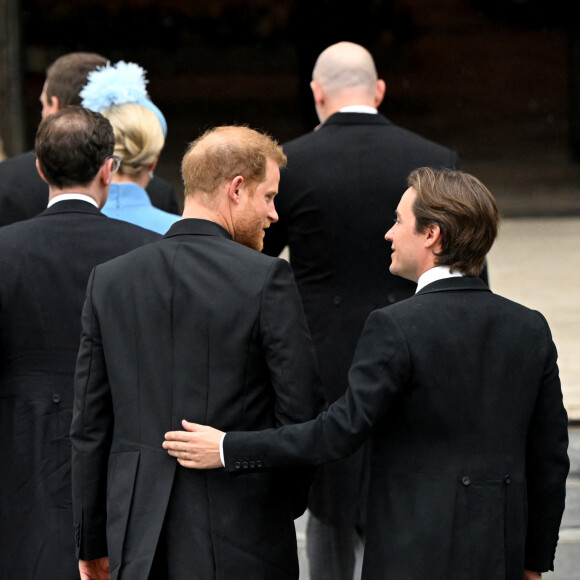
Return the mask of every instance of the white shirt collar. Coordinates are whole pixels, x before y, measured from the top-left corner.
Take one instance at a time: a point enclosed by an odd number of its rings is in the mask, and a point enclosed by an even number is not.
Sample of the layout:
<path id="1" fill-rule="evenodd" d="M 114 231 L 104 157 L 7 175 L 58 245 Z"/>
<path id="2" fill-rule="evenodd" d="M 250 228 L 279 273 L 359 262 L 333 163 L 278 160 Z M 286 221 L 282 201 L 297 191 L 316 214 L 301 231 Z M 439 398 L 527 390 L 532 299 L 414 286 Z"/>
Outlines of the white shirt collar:
<path id="1" fill-rule="evenodd" d="M 452 274 L 448 266 L 437 266 L 428 270 L 421 275 L 417 283 L 417 287 L 416 292 L 420 291 L 423 288 L 427 285 L 435 281 L 451 277 L 459 277 L 463 276 L 462 272 L 455 270 Z"/>
<path id="2" fill-rule="evenodd" d="M 347 106 L 340 109 L 339 110 L 340 113 L 359 113 L 374 114 L 378 114 L 378 110 L 372 107 L 364 105 L 350 105 L 352 106 Z"/>
<path id="3" fill-rule="evenodd" d="M 78 193 L 63 193 L 65 194 L 60 194 L 52 198 L 48 203 L 47 208 L 50 207 L 56 203 L 61 201 L 74 200 L 80 200 L 85 201 L 94 205 L 98 210 L 98 205 L 96 201 L 91 197 L 87 195 Z"/>

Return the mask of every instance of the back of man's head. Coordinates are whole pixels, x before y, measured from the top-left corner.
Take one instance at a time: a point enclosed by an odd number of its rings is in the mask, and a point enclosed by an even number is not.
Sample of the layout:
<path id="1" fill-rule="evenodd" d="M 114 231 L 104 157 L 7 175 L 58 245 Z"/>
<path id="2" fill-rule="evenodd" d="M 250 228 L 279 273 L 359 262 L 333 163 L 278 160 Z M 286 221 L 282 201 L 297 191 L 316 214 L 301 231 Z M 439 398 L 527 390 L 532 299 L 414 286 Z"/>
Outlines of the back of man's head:
<path id="1" fill-rule="evenodd" d="M 92 181 L 105 161 L 114 154 L 114 133 L 110 122 L 101 115 L 78 106 L 68 106 L 42 120 L 36 133 L 35 152 L 42 172 L 49 185 L 59 189 L 88 184 Z"/>
<path id="2" fill-rule="evenodd" d="M 185 189 L 185 196 L 194 196 L 200 193 L 211 196 L 223 182 L 232 180 L 240 175 L 249 183 L 260 183 L 266 178 L 267 159 L 272 159 L 281 167 L 286 166 L 286 156 L 276 141 L 264 133 L 242 126 L 223 126 L 209 130 L 190 144 L 182 162 L 182 177 Z"/>
<path id="3" fill-rule="evenodd" d="M 57 97 L 60 107 L 71 105 L 81 105 L 81 99 L 79 95 L 82 89 L 87 82 L 87 75 L 98 67 L 107 65 L 107 60 L 105 57 L 95 53 L 81 52 L 73 52 L 60 57 L 49 66 L 46 73 L 45 91 L 48 103 L 52 104 L 53 97 Z"/>
<path id="4" fill-rule="evenodd" d="M 312 80 L 320 84 L 324 91 L 330 95 L 337 95 L 344 91 L 358 91 L 368 94 L 369 99 L 373 97 L 378 78 L 374 60 L 370 53 L 363 47 L 357 44 L 349 42 L 339 42 L 328 47 L 320 54 L 313 69 Z"/>
<path id="5" fill-rule="evenodd" d="M 423 167 L 415 170 L 408 176 L 408 186 L 414 188 L 417 195 L 413 205 L 413 211 L 415 218 L 415 230 L 419 233 L 423 232 L 432 224 L 438 225 L 441 233 L 442 241 L 441 251 L 436 255 L 436 265 L 444 265 L 470 276 L 479 276 L 484 268 L 486 256 L 493 244 L 498 232 L 500 217 L 498 208 L 494 198 L 482 182 L 470 174 L 460 171 Z"/>

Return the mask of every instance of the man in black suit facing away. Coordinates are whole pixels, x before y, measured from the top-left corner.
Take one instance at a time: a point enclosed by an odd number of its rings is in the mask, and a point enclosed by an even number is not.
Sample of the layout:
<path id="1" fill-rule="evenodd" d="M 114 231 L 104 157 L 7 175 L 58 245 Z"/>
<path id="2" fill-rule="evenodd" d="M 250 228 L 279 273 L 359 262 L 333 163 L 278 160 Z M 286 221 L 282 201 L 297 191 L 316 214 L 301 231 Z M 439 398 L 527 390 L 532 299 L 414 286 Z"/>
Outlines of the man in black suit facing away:
<path id="1" fill-rule="evenodd" d="M 267 136 L 246 127 L 219 127 L 204 134 L 190 145 L 181 165 L 186 194 L 183 219 L 172 226 L 161 241 L 95 268 L 89 281 L 75 384 L 75 401 L 71 434 L 73 449 L 73 505 L 81 570 L 97 580 L 102 578 L 123 579 L 211 580 L 215 579 L 296 580 L 299 574 L 294 518 L 304 512 L 310 471 L 295 470 L 240 479 L 221 472 L 200 473 L 182 468 L 159 446 L 165 432 L 191 417 L 232 429 L 260 429 L 311 419 L 321 408 L 314 351 L 290 265 L 284 260 L 261 254 L 265 229 L 278 219 L 274 202 L 285 157 L 280 147 Z"/>
<path id="2" fill-rule="evenodd" d="M 395 125 L 377 111 L 385 94 L 385 82 L 378 78 L 373 58 L 362 46 L 348 42 L 341 42 L 324 49 L 314 65 L 311 85 L 314 102 L 321 123 L 317 129 L 283 145 L 289 163 L 282 173 L 277 207 L 280 219 L 267 233 L 263 252 L 277 256 L 288 244 L 290 257 L 314 342 L 326 397 L 330 404 L 343 394 L 347 386 L 347 375 L 358 338 L 368 315 L 372 310 L 411 296 L 416 288 L 414 283 L 389 273 L 385 263 L 386 249 L 382 238 L 385 225 L 394 213 L 409 172 L 419 166 L 458 168 L 460 161 L 455 152 Z M 364 446 L 345 460 L 321 466 L 317 471 L 309 497 L 309 516 L 307 524 L 307 550 L 312 577 L 318 580 L 352 580 L 359 577 L 365 524 L 368 477 L 368 446 Z"/>
<path id="3" fill-rule="evenodd" d="M 539 578 L 542 571 L 552 570 L 564 503 L 569 462 L 567 454 L 567 415 L 563 405 L 556 351 L 546 319 L 539 313 L 494 294 L 478 276 L 497 233 L 499 214 L 493 197 L 478 179 L 463 172 L 420 168 L 409 175 L 409 186 L 398 205 L 395 224 L 385 236 L 392 246 L 391 273 L 418 283 L 415 296 L 371 313 L 360 338 L 350 371 L 348 391 L 314 421 L 264 432 L 230 432 L 223 439 L 223 456 L 228 473 L 253 473 L 289 465 L 313 465 L 348 455 L 369 437 L 371 442 L 371 464 L 366 543 L 362 575 L 365 580 L 466 580 Z M 219 450 L 222 432 L 189 424 L 186 431 L 169 432 L 163 445 L 183 466 L 213 468 L 222 464 Z"/>
<path id="4" fill-rule="evenodd" d="M 94 266 L 160 237 L 156 233 L 105 216 L 98 210 L 106 202 L 112 173 L 116 166 L 113 128 L 103 116 L 77 107 L 67 107 L 41 121 L 36 139 L 39 170 L 48 183 L 48 208 L 36 217 L 0 228 L 0 460 L 3 466 L 0 500 L 0 578 L 24 580 L 72 580 L 78 578 L 71 500 L 69 435 L 73 400 L 73 379 L 81 327 L 81 311 L 90 271 Z"/>
<path id="5" fill-rule="evenodd" d="M 0 163 L 0 226 L 6 225 L 36 216 L 46 208 L 48 193 L 47 185 L 40 177 L 35 167 L 35 155 L 34 150 L 6 159 Z M 87 81 L 87 75 L 98 67 L 106 65 L 107 59 L 99 54 L 83 52 L 73 52 L 59 57 L 48 67 L 45 81 L 40 98 L 42 106 L 41 117 L 44 118 L 66 106 L 81 104 L 80 93 Z M 147 190 L 153 205 L 165 211 L 178 214 L 178 206 L 173 186 L 167 181 L 154 175 Z"/>

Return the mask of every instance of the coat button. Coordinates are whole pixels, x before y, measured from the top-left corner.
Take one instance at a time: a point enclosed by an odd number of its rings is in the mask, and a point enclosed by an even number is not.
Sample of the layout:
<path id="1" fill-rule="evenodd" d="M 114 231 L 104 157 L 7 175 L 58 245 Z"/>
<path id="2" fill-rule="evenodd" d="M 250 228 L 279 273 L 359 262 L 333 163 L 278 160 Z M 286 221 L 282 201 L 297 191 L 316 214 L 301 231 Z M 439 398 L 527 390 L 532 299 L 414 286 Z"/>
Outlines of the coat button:
<path id="1" fill-rule="evenodd" d="M 261 468 L 263 466 L 263 462 L 261 460 L 257 460 L 256 462 L 256 466 L 259 468 Z"/>
<path id="2" fill-rule="evenodd" d="M 255 463 L 254 461 L 250 461 L 249 463 L 249 467 L 252 469 L 256 468 L 255 467 Z"/>
<path id="3" fill-rule="evenodd" d="M 237 470 L 241 469 L 241 463 L 238 461 L 234 463 L 234 468 Z"/>
<path id="4" fill-rule="evenodd" d="M 467 476 L 463 476 L 461 480 L 462 484 L 466 486 L 469 486 L 471 482 L 470 478 Z"/>
<path id="5" fill-rule="evenodd" d="M 242 464 L 243 469 L 248 469 L 249 465 L 247 461 L 244 461 Z"/>
<path id="6" fill-rule="evenodd" d="M 55 393 L 55 394 L 52 395 L 52 402 L 56 404 L 60 403 L 61 399 L 61 397 L 60 395 Z"/>
<path id="7" fill-rule="evenodd" d="M 334 295 L 333 301 L 334 305 L 338 307 L 339 306 L 341 305 L 342 301 L 341 297 L 337 295 L 335 297 Z"/>
<path id="8" fill-rule="evenodd" d="M 504 481 L 506 485 L 509 485 L 511 482 L 511 477 L 508 475 L 507 474 L 504 478 Z"/>

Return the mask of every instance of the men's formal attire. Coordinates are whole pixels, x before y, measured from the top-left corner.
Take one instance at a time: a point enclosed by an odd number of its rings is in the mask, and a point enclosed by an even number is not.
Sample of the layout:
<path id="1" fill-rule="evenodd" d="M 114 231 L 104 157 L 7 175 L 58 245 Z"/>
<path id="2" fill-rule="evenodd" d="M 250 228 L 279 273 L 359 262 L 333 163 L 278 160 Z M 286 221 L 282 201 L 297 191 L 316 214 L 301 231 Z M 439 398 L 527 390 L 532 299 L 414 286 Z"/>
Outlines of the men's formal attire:
<path id="1" fill-rule="evenodd" d="M 0 578 L 8 580 L 71 580 L 79 577 L 75 546 L 70 478 L 70 442 L 69 437 L 73 400 L 73 379 L 81 328 L 81 311 L 90 272 L 95 265 L 159 238 L 159 234 L 105 216 L 83 196 L 73 199 L 59 200 L 35 218 L 0 228 L 0 461 L 3 466 L 0 489 Z"/>
<path id="2" fill-rule="evenodd" d="M 417 285 L 389 273 L 390 251 L 384 237 L 394 218 L 397 205 L 407 186 L 407 175 L 418 166 L 458 168 L 460 163 L 457 153 L 393 124 L 382 115 L 363 112 L 340 112 L 331 116 L 316 130 L 283 145 L 289 164 L 282 171 L 276 205 L 280 220 L 266 232 L 264 253 L 277 256 L 288 244 L 292 264 L 312 336 L 328 402 L 333 402 L 346 391 L 348 371 L 364 322 L 371 311 L 411 296 Z M 353 556 L 348 547 L 353 530 L 364 531 L 368 478 L 368 446 L 363 446 L 349 458 L 319 467 L 309 497 L 310 520 L 308 526 L 308 549 L 311 568 L 316 569 L 315 579 L 340 580 L 344 577 L 352 578 Z M 326 553 L 326 542 L 331 544 L 330 550 L 346 560 L 341 571 L 332 569 L 334 555 Z M 343 533 L 347 536 L 333 548 L 331 539 L 323 538 L 329 533 L 338 539 Z M 347 111 L 369 111 L 368 107 L 349 107 Z M 334 526 L 335 531 L 319 527 Z"/>
<path id="3" fill-rule="evenodd" d="M 492 293 L 481 279 L 456 276 L 426 284 L 415 296 L 371 313 L 363 330 L 349 375 L 349 387 L 344 396 L 312 422 L 265 433 L 227 433 L 222 443 L 228 472 L 260 472 L 282 464 L 315 464 L 345 456 L 370 436 L 371 468 L 363 575 L 364 580 L 417 580 L 425 578 L 436 580 L 522 580 L 524 568 L 537 571 L 552 569 L 565 498 L 565 481 L 569 470 L 567 424 L 556 360 L 557 356 L 548 325 L 542 315 Z M 239 470 L 239 464 L 252 461 L 255 469 Z"/>
<path id="4" fill-rule="evenodd" d="M 6 225 L 33 217 L 41 213 L 47 207 L 48 193 L 48 186 L 41 178 L 36 168 L 36 156 L 33 150 L 13 157 L 8 158 L 0 163 L 0 226 Z M 158 208 L 170 213 L 179 214 L 178 206 L 173 187 L 169 182 L 154 175 L 150 182 L 147 191 L 153 205 Z"/>
<path id="5" fill-rule="evenodd" d="M 181 428 L 181 419 L 213 423 L 225 429 L 259 429 L 303 421 L 313 417 L 321 408 L 315 357 L 300 300 L 289 264 L 235 243 L 225 229 L 208 220 L 184 219 L 174 224 L 161 241 L 95 268 L 89 283 L 83 315 L 83 329 L 75 382 L 75 401 L 71 434 L 73 449 L 73 501 L 79 558 L 88 559 L 109 555 L 111 579 L 147 579 L 152 565 L 171 579 L 201 580 L 247 578 L 254 580 L 295 579 L 299 576 L 293 518 L 304 512 L 310 473 L 298 469 L 234 479 L 221 470 L 198 472 L 181 467 L 162 447 L 165 432 Z"/>

